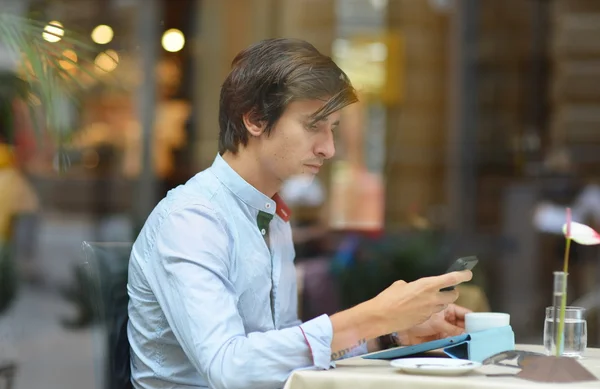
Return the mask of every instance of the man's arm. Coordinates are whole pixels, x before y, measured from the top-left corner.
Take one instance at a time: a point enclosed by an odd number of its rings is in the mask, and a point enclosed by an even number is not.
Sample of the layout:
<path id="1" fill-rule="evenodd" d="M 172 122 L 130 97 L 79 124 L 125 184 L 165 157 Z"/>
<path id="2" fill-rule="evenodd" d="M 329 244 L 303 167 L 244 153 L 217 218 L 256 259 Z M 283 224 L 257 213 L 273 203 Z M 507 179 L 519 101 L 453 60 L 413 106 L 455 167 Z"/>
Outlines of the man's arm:
<path id="1" fill-rule="evenodd" d="M 471 271 L 463 271 L 449 273 L 435 277 L 426 277 L 410 283 L 402 281 L 397 281 L 374 298 L 345 311 L 335 314 L 331 318 L 334 333 L 332 343 L 333 356 L 345 355 L 358 347 L 362 347 L 365 343 L 382 335 L 396 332 L 403 333 L 418 325 L 429 321 L 432 316 L 443 311 L 447 312 L 448 305 L 455 301 L 459 293 L 455 290 L 442 292 L 441 289 L 468 281 L 472 276 Z M 449 332 L 461 330 L 457 327 L 442 320 L 432 323 Z M 379 347 L 374 341 L 368 344 L 369 351 L 376 351 Z"/>

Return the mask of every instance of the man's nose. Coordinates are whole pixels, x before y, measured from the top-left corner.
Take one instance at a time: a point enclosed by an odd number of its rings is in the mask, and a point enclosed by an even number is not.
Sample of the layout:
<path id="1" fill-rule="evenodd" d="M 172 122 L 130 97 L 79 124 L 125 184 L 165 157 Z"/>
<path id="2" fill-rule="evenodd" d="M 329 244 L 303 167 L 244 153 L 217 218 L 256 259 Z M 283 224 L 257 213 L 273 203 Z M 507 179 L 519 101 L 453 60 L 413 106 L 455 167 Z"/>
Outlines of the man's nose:
<path id="1" fill-rule="evenodd" d="M 334 133 L 328 129 L 323 136 L 317 144 L 315 150 L 315 154 L 320 157 L 324 159 L 328 159 L 332 158 L 335 154 Z"/>

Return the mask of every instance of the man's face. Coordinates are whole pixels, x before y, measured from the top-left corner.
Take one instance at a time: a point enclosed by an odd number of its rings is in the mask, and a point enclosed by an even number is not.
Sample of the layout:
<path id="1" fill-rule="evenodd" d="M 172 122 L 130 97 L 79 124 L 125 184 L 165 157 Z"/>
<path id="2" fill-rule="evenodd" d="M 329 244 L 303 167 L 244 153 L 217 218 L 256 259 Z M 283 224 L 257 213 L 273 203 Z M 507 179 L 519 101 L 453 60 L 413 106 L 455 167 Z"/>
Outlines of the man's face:
<path id="1" fill-rule="evenodd" d="M 281 183 L 292 176 L 304 174 L 312 176 L 316 175 L 325 160 L 333 157 L 335 153 L 334 138 L 334 131 L 339 124 L 340 112 L 335 112 L 320 122 L 312 124 L 311 115 L 318 110 L 325 102 L 318 100 L 305 100 L 290 103 L 280 118 L 273 127 L 269 135 L 263 134 L 258 139 L 259 157 L 266 173 L 271 175 Z"/>

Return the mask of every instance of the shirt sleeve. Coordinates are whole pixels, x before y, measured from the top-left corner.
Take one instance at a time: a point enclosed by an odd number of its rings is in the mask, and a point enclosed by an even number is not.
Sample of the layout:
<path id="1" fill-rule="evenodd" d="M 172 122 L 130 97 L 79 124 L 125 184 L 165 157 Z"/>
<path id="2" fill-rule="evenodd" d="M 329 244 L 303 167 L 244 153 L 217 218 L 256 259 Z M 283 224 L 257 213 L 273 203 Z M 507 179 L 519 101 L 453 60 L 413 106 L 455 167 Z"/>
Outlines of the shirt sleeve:
<path id="1" fill-rule="evenodd" d="M 293 370 L 308 368 L 328 369 L 331 364 L 331 345 L 333 330 L 329 317 L 324 315 L 298 326 L 264 332 L 245 333 L 244 324 L 237 308 L 238 300 L 230 276 L 229 248 L 232 241 L 215 211 L 205 205 L 193 205 L 173 212 L 165 217 L 157 232 L 156 242 L 148 262 L 147 278 L 174 334 L 190 361 L 212 388 L 281 388 Z"/>

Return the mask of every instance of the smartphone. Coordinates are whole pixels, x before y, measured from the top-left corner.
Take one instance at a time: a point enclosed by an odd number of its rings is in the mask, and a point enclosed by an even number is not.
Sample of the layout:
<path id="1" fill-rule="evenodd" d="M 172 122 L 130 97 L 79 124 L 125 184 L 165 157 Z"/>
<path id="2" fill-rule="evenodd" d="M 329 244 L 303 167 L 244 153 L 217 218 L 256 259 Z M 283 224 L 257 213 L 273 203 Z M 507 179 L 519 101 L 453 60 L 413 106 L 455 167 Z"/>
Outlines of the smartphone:
<path id="1" fill-rule="evenodd" d="M 447 273 L 456 271 L 471 270 L 475 267 L 478 262 L 478 258 L 475 256 L 470 256 L 464 257 L 458 259 L 450 266 L 446 272 Z M 454 290 L 455 286 L 451 286 L 442 289 L 439 291 L 449 291 Z"/>

